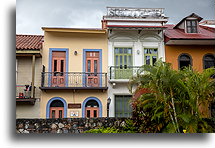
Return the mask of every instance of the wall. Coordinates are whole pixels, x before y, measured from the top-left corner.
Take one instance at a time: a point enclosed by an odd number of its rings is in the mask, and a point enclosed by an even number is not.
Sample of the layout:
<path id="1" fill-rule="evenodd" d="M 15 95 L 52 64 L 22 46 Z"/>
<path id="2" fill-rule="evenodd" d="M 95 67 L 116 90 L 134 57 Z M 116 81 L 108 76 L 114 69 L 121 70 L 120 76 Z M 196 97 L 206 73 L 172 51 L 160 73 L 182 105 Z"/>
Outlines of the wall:
<path id="1" fill-rule="evenodd" d="M 129 118 L 78 118 L 68 119 L 64 118 L 66 119 L 17 119 L 16 122 L 16 132 L 19 133 L 83 133 L 83 132 L 88 130 L 93 129 L 104 127 L 114 127 L 119 129 L 126 125 L 125 120 Z"/>
<path id="2" fill-rule="evenodd" d="M 35 65 L 35 88 L 36 86 L 35 93 L 35 97 L 39 99 L 36 99 L 35 105 L 23 104 L 17 104 L 16 107 L 16 118 L 36 118 L 40 117 L 40 104 L 41 90 L 39 89 L 41 82 L 41 69 L 42 59 L 37 57 L 36 56 Z M 31 85 L 32 77 L 32 57 L 22 56 L 18 57 L 16 57 L 17 61 L 17 81 L 16 85 Z"/>
<path id="3" fill-rule="evenodd" d="M 44 40 L 43 57 L 42 64 L 45 65 L 45 71 L 47 72 L 49 68 L 49 49 L 52 48 L 67 48 L 68 50 L 68 72 L 83 72 L 83 49 L 101 49 L 102 51 L 102 72 L 108 73 L 107 72 L 108 68 L 107 67 L 107 60 L 108 62 L 107 53 L 108 53 L 107 48 L 107 35 L 105 34 L 95 33 L 96 34 L 90 33 L 75 33 L 63 32 L 65 33 L 59 32 L 45 32 Z M 68 106 L 68 103 L 81 103 L 82 106 L 84 100 L 89 97 L 95 97 L 99 99 L 101 101 L 102 105 L 102 116 L 105 117 L 107 116 L 106 112 L 107 96 L 107 91 L 102 92 L 101 90 L 79 90 L 75 91 L 71 90 L 58 90 L 50 91 L 52 90 L 42 91 L 41 103 L 41 107 L 40 110 L 42 118 L 46 118 L 46 107 L 47 103 L 51 98 L 56 97 L 60 97 L 64 99 Z M 71 118 L 70 113 L 72 111 L 78 112 L 78 117 L 82 117 L 82 109 L 68 109 L 67 112 L 67 117 Z M 74 51 L 77 51 L 77 55 L 74 55 Z"/>
<path id="4" fill-rule="evenodd" d="M 158 48 L 158 58 L 162 58 L 163 61 L 165 61 L 165 56 L 163 38 L 162 30 L 159 34 L 158 31 L 148 31 L 142 30 L 140 34 L 139 35 L 137 30 L 133 31 L 123 30 L 114 30 L 109 34 L 108 51 L 108 66 L 114 66 L 114 51 L 115 47 L 132 47 L 133 61 L 133 66 L 140 66 L 144 65 L 144 48 Z M 110 108 L 110 117 L 114 117 L 115 115 L 115 95 L 131 95 L 128 89 L 128 79 L 126 83 L 126 81 L 122 82 L 115 82 L 116 86 L 113 86 L 113 82 L 109 81 L 108 86 L 108 95 L 111 99 Z M 110 77 L 110 72 L 109 70 L 108 76 Z M 139 55 L 138 53 L 139 50 Z"/>
<path id="5" fill-rule="evenodd" d="M 165 46 L 166 62 L 173 64 L 172 65 L 173 69 L 178 70 L 179 66 L 178 61 L 178 56 L 183 53 L 188 53 L 191 57 L 192 55 L 192 61 L 193 69 L 199 71 L 203 71 L 203 56 L 208 53 L 210 53 L 215 54 L 215 48 L 212 46 L 191 46 L 193 45 L 185 46 L 176 45 L 174 46 L 167 45 Z"/>
<path id="6" fill-rule="evenodd" d="M 102 116 L 105 117 L 107 116 L 106 112 L 107 108 L 107 98 L 108 98 L 106 90 L 105 92 L 103 92 L 100 90 L 92 90 L 94 91 L 86 90 L 78 90 L 75 92 L 74 92 L 71 90 L 47 90 L 46 92 L 44 91 L 42 92 L 42 96 L 40 109 L 41 115 L 40 117 L 42 118 L 46 118 L 46 106 L 48 102 L 51 98 L 58 97 L 59 97 L 63 98 L 66 102 L 68 108 L 68 103 L 81 103 L 81 107 L 85 107 L 83 105 L 83 101 L 89 97 L 94 97 L 98 98 L 101 102 L 102 106 Z M 71 118 L 70 113 L 72 111 L 78 112 L 78 117 L 82 117 L 82 109 L 68 109 L 67 112 L 67 117 L 70 118 Z"/>
<path id="7" fill-rule="evenodd" d="M 107 72 L 107 38 L 106 34 L 99 34 L 79 33 L 63 33 L 49 32 L 45 32 L 44 40 L 43 59 L 42 64 L 46 66 L 46 71 L 48 71 L 49 55 L 49 48 L 67 48 L 69 49 L 69 53 L 68 58 L 69 56 L 69 62 L 68 64 L 69 68 L 68 72 L 82 72 L 83 70 L 83 49 L 102 49 L 102 72 Z M 77 55 L 74 55 L 74 51 L 77 51 Z"/>
<path id="8" fill-rule="evenodd" d="M 16 122 L 16 133 L 85 133 L 83 132 L 91 129 L 95 129 L 103 127 L 113 127 L 117 129 L 121 129 L 126 125 L 125 121 L 130 118 L 72 118 L 74 119 L 68 118 L 69 119 L 63 118 L 65 119 L 17 119 Z M 214 134 L 215 130 L 215 119 L 213 118 L 203 119 L 212 127 L 213 131 Z"/>

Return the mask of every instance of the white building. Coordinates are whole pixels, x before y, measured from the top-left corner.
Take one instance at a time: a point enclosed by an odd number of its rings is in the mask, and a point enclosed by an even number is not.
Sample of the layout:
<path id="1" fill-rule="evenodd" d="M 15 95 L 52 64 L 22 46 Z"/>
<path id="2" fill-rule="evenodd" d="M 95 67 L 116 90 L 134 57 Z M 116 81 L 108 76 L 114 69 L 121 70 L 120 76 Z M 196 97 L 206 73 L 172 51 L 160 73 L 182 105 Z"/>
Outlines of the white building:
<path id="1" fill-rule="evenodd" d="M 132 97 L 128 89 L 128 83 L 131 76 L 135 74 L 136 70 L 141 66 L 145 64 L 153 65 L 157 59 L 162 58 L 163 61 L 165 61 L 165 57 L 163 35 L 163 31 L 166 27 L 164 26 L 167 21 L 168 17 L 164 16 L 164 9 L 160 8 L 136 8 L 114 7 L 107 7 L 107 15 L 103 16 L 102 25 L 103 29 L 108 29 L 108 60 L 109 72 L 108 95 L 111 99 L 110 108 L 110 117 L 127 117 L 131 116 L 131 108 L 129 105 L 129 101 Z"/>

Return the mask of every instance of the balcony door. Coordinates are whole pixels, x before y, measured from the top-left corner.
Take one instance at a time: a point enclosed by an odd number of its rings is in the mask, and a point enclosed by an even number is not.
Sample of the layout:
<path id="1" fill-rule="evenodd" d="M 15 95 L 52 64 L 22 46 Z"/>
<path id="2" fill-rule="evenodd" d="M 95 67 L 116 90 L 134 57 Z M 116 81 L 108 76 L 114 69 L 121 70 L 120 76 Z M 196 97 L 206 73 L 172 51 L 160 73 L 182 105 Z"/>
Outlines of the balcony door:
<path id="1" fill-rule="evenodd" d="M 99 58 L 99 52 L 95 51 L 87 51 L 86 54 L 86 62 L 85 60 L 86 64 L 86 86 L 89 87 L 98 87 L 99 85 L 99 73 L 98 75 L 100 65 Z"/>
<path id="2" fill-rule="evenodd" d="M 116 48 L 114 49 L 115 59 L 115 71 L 114 69 L 115 74 L 115 78 L 118 79 L 129 79 L 129 77 L 133 75 L 132 62 L 132 48 Z"/>
<path id="3" fill-rule="evenodd" d="M 52 87 L 64 87 L 65 85 L 65 75 L 66 59 L 66 52 L 62 51 L 53 51 L 52 54 Z"/>

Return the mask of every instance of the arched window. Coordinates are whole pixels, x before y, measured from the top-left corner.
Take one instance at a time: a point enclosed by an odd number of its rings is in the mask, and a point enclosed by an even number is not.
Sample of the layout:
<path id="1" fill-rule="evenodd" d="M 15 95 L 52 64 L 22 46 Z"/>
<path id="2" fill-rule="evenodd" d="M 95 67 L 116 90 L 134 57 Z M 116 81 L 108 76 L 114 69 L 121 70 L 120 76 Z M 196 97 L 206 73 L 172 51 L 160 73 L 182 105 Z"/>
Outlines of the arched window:
<path id="1" fill-rule="evenodd" d="M 202 68 L 206 69 L 211 67 L 215 67 L 215 58 L 213 54 L 206 54 L 203 58 L 203 65 L 204 67 Z"/>
<path id="2" fill-rule="evenodd" d="M 181 54 L 178 59 L 179 65 L 179 69 L 184 69 L 182 68 L 187 67 L 192 66 L 191 57 L 187 54 Z"/>
<path id="3" fill-rule="evenodd" d="M 93 100 L 89 100 L 86 104 L 85 107 L 99 107 L 99 105 L 97 101 Z"/>
<path id="4" fill-rule="evenodd" d="M 55 100 L 51 102 L 53 103 L 50 104 L 50 107 L 64 107 L 63 102 L 59 100 Z"/>

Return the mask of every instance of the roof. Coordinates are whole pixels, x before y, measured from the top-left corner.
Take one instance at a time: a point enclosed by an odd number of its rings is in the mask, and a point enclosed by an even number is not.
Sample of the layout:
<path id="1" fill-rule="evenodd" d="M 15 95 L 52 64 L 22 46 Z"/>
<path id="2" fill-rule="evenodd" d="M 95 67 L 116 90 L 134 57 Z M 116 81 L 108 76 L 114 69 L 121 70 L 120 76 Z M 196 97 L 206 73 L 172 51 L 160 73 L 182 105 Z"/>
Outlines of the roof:
<path id="1" fill-rule="evenodd" d="M 40 50 L 42 48 L 43 36 L 41 35 L 16 35 L 16 50 Z"/>
<path id="2" fill-rule="evenodd" d="M 200 24 L 199 29 L 199 33 L 185 33 L 184 30 L 180 29 L 174 27 L 174 25 L 165 25 L 168 27 L 165 31 L 164 34 L 166 35 L 164 36 L 170 39 L 214 39 L 215 41 L 215 33 L 214 28 L 213 28 L 202 26 Z"/>
<path id="3" fill-rule="evenodd" d="M 179 23 L 174 26 L 174 28 L 176 28 L 183 22 L 188 18 L 191 17 L 197 18 L 198 22 L 200 22 L 203 18 L 194 13 L 192 13 L 192 14 L 182 19 Z"/>
<path id="4" fill-rule="evenodd" d="M 60 32 L 71 32 L 75 33 L 73 32 L 80 33 L 106 33 L 106 30 L 99 28 L 73 28 L 57 27 L 43 27 L 41 28 L 45 31 Z"/>

